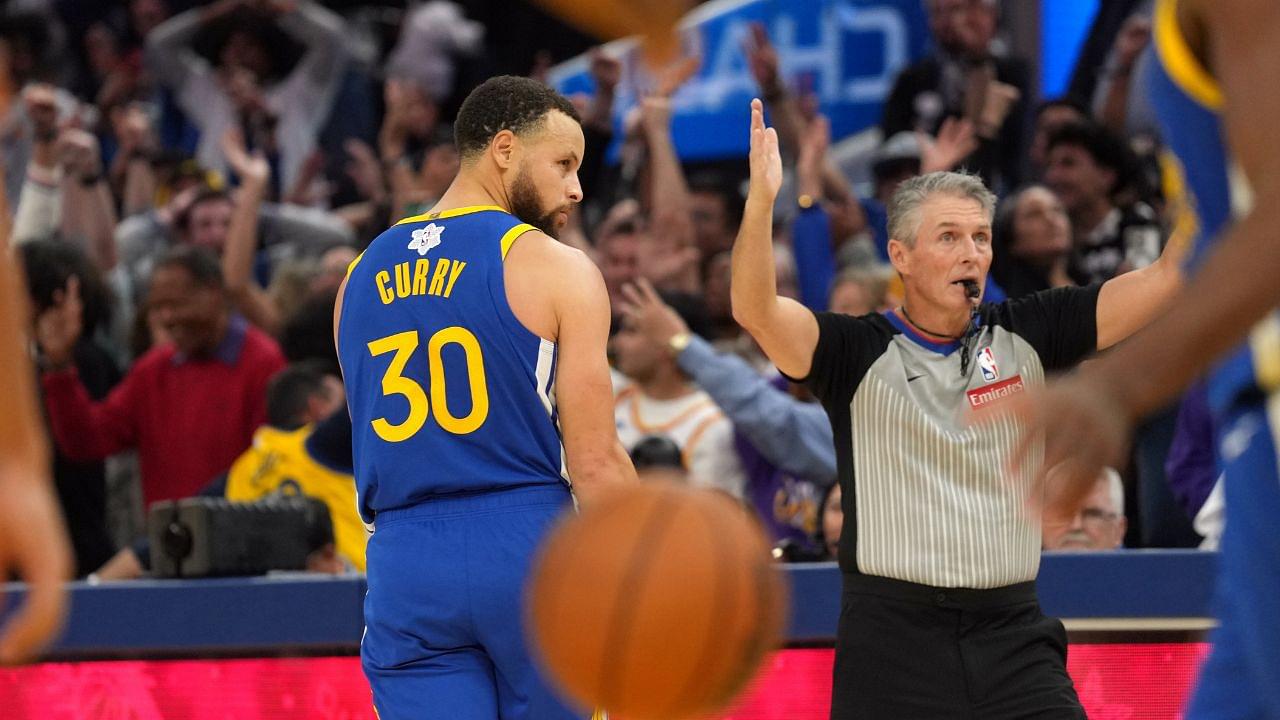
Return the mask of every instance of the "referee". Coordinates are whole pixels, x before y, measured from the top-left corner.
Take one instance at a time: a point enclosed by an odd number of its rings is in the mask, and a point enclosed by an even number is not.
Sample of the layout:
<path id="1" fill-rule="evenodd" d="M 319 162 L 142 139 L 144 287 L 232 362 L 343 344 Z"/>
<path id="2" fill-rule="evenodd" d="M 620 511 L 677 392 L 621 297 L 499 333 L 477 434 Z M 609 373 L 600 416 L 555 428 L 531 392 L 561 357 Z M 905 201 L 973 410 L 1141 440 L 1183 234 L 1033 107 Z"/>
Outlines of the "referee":
<path id="1" fill-rule="evenodd" d="M 995 199 L 976 176 L 938 172 L 905 181 L 889 204 L 890 257 L 905 286 L 904 306 L 888 313 L 857 316 L 813 312 L 777 294 L 771 246 L 772 210 L 782 176 L 775 131 L 764 127 L 759 101 L 752 101 L 750 188 L 732 262 L 732 312 L 784 374 L 805 381 L 825 406 L 832 426 L 845 521 L 838 554 L 845 587 L 836 645 L 832 718 L 1079 718 L 1085 716 L 1066 670 L 1066 636 L 1061 622 L 1042 615 L 1034 591 L 1040 551 L 1040 522 L 1024 509 L 1038 467 L 1024 467 L 1014 476 L 1006 470 L 1018 429 L 998 412 L 1003 399 L 1043 382 L 1045 373 L 1063 369 L 1121 340 L 1149 320 L 1182 282 L 1171 252 L 1150 266 L 1091 287 L 1057 289 L 1000 304 L 979 303 L 992 257 L 991 222 Z M 994 421 L 971 427 L 965 417 L 971 409 L 995 410 Z"/>

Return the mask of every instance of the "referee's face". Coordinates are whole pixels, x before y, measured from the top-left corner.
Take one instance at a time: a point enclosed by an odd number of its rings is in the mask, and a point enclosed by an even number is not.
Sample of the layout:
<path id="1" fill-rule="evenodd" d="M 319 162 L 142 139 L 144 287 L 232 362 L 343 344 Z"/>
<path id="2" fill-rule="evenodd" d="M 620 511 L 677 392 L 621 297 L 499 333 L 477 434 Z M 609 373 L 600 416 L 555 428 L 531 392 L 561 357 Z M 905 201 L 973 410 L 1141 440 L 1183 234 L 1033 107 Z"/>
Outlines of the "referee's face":
<path id="1" fill-rule="evenodd" d="M 943 312 L 967 312 L 972 304 L 965 290 L 964 281 L 971 280 L 983 288 L 992 260 L 991 233 L 991 219 L 977 200 L 949 195 L 935 195 L 926 199 L 919 207 L 921 221 L 915 243 L 911 246 L 895 241 L 894 265 L 902 274 L 909 302 L 914 306 L 922 302 Z"/>

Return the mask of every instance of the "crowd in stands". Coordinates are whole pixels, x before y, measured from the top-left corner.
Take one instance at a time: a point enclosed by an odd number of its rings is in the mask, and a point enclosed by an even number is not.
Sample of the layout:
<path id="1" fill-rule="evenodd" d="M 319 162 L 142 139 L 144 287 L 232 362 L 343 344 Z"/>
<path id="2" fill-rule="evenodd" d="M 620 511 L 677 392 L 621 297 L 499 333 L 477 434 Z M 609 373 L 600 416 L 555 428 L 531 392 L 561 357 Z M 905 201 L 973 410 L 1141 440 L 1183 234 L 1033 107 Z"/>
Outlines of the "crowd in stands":
<path id="1" fill-rule="evenodd" d="M 72 533 L 79 576 L 133 578 L 147 568 L 142 509 L 151 502 L 209 493 L 249 501 L 289 484 L 329 505 L 334 533 L 316 568 L 362 570 L 364 539 L 353 498 L 350 432 L 332 340 L 334 296 L 350 261 L 389 224 L 431 208 L 459 168 L 448 119 L 486 71 L 546 72 L 546 59 L 510 68 L 500 15 L 481 2 L 435 0 L 422 4 L 288 0 L 41 2 L 12 3 L 0 18 L 0 234 L 25 268 L 32 308 L 31 333 L 55 460 L 57 490 Z M 1130 78 L 1151 33 L 1142 7 L 1120 28 L 1092 96 L 1036 98 L 1028 63 L 1006 50 L 997 0 L 924 0 L 933 38 L 929 55 L 902 70 L 886 99 L 867 183 L 854 183 L 840 162 L 828 122 L 759 25 L 742 51 L 782 145 L 787 173 L 775 231 L 779 289 L 814 309 L 859 314 L 884 311 L 900 302 L 900 286 L 888 261 L 886 203 L 901 180 L 934 170 L 965 169 L 977 173 L 1003 198 L 995 219 L 995 260 L 984 299 L 997 302 L 1064 285 L 1095 283 L 1152 263 L 1168 240 L 1172 222 L 1161 196 L 1157 138 L 1133 116 Z M 672 135 L 673 96 L 700 66 L 696 56 L 666 66 L 621 125 L 613 120 L 624 65 L 601 47 L 588 52 L 594 92 L 573 99 L 582 115 L 588 155 L 580 173 L 585 199 L 560 237 L 597 260 L 612 302 L 617 427 L 643 478 L 670 478 L 727 492 L 756 508 L 787 560 L 830 559 L 841 522 L 831 431 L 824 412 L 800 386 L 777 374 L 731 317 L 728 258 L 742 213 L 744 171 L 684 162 Z M 1045 549 L 1212 543 L 1221 524 L 1211 440 L 1194 394 L 1139 436 L 1133 465 L 1107 473 L 1072 526 L 1044 527 Z M 552 46 L 556 61 L 583 48 Z"/>

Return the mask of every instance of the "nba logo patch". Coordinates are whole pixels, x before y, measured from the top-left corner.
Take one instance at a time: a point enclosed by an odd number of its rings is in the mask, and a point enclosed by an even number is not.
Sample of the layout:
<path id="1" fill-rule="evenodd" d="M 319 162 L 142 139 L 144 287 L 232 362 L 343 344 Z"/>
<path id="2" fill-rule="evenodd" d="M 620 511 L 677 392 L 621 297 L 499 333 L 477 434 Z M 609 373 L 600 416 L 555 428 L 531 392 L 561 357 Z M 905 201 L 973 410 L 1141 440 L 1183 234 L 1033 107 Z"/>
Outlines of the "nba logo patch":
<path id="1" fill-rule="evenodd" d="M 990 347 L 985 347 L 977 354 L 977 363 L 985 381 L 990 382 L 998 380 L 1000 376 L 993 352 Z"/>

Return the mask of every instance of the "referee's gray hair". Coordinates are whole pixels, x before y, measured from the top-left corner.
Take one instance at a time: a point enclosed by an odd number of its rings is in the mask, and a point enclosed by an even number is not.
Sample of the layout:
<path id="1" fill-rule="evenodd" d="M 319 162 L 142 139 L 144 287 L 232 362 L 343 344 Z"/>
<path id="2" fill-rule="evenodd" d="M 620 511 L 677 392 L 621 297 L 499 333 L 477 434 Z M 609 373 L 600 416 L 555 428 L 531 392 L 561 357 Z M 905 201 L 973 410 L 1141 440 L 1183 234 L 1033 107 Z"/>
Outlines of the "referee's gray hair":
<path id="1" fill-rule="evenodd" d="M 894 193 L 887 208 L 889 236 L 913 248 L 921 225 L 920 206 L 931 196 L 940 194 L 972 199 L 978 202 L 990 221 L 994 214 L 997 198 L 983 183 L 980 177 L 970 173 L 941 171 L 913 177 L 903 182 Z"/>

